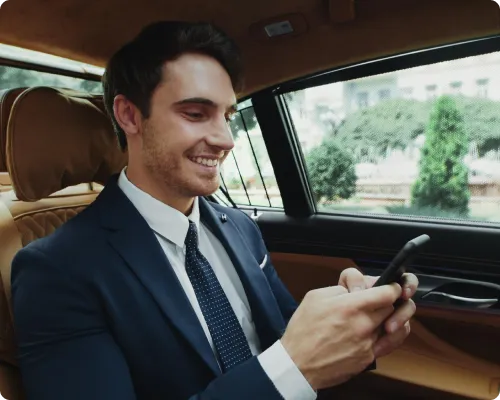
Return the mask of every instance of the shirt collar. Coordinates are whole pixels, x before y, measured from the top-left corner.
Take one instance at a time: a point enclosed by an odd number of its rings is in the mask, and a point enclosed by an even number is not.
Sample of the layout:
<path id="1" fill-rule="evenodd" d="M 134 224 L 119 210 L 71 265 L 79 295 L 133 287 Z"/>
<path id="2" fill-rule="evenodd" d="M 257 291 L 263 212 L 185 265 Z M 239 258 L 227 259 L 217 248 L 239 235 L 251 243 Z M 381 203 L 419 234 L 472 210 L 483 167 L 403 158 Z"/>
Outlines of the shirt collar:
<path id="1" fill-rule="evenodd" d="M 198 197 L 195 198 L 190 215 L 186 217 L 183 213 L 175 209 L 156 199 L 133 184 L 128 178 L 126 174 L 126 166 L 121 172 L 118 181 L 118 185 L 125 195 L 133 204 L 151 228 L 158 234 L 182 248 L 189 228 L 189 221 L 194 222 L 199 233 L 200 218 Z"/>

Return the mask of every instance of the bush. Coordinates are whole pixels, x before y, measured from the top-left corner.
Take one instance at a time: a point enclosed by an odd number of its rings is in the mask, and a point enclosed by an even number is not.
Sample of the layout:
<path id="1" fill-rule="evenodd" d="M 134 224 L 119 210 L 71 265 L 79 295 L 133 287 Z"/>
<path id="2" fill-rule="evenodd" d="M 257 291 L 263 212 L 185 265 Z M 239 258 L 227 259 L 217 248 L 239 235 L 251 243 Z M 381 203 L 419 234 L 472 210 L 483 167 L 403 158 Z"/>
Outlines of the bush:
<path id="1" fill-rule="evenodd" d="M 415 100 L 399 99 L 389 99 L 381 102 L 371 107 L 354 112 L 346 116 L 345 122 L 338 127 L 337 139 L 342 142 L 343 147 L 357 152 L 360 162 L 365 154 L 374 154 L 374 161 L 385 155 L 387 149 L 404 149 L 411 145 L 414 139 L 425 132 L 435 100 L 430 100 L 423 102 Z M 500 149 L 500 102 L 484 98 L 460 96 L 454 96 L 457 107 L 463 115 L 465 131 L 469 140 L 477 144 L 480 157 L 484 156 L 488 151 Z"/>
<path id="2" fill-rule="evenodd" d="M 421 151 L 420 168 L 419 175 L 412 189 L 412 206 L 419 208 L 434 208 L 463 216 L 468 216 L 468 204 L 470 196 L 468 184 L 468 170 L 464 162 L 464 158 L 468 151 L 468 140 L 465 132 L 463 118 L 453 99 L 448 96 L 443 96 L 436 101 L 426 132 L 425 143 Z"/>
<path id="3" fill-rule="evenodd" d="M 326 139 L 318 146 L 310 151 L 306 157 L 306 162 L 312 190 L 317 202 L 326 201 L 333 201 L 350 198 L 356 192 L 356 177 L 354 160 L 352 156 L 341 148 L 339 144 L 332 139 Z"/>

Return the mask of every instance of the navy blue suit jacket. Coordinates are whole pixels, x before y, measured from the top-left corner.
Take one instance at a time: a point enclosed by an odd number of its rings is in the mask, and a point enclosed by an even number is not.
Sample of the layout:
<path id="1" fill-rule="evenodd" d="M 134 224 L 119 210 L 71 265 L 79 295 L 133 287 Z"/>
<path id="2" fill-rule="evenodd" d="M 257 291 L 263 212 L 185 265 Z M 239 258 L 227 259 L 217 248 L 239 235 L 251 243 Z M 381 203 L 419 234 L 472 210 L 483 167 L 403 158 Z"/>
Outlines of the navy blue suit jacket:
<path id="1" fill-rule="evenodd" d="M 14 320 L 23 382 L 28 400 L 156 400 L 178 399 L 187 400 L 282 399 L 255 356 L 222 376 L 203 330 L 156 237 L 145 221 L 118 186 L 116 175 L 91 205 L 51 235 L 30 244 L 17 254 L 12 264 L 12 295 Z M 268 253 L 257 225 L 243 212 L 207 202 L 200 197 L 200 218 L 225 247 L 240 277 L 250 304 L 254 322 L 264 350 L 280 338 L 297 305 L 278 277 L 268 257 L 263 270 L 258 265 Z M 222 213 L 227 214 L 227 222 L 222 222 Z"/>

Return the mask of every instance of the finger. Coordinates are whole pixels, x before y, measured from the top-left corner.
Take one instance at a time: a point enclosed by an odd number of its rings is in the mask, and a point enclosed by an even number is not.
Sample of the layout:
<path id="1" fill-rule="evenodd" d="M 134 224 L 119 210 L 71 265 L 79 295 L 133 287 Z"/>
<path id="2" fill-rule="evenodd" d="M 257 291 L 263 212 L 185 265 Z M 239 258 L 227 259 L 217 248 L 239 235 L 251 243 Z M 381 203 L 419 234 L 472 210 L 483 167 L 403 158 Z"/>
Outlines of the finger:
<path id="1" fill-rule="evenodd" d="M 350 292 L 354 292 L 366 289 L 366 285 L 364 275 L 360 271 L 355 268 L 349 268 L 341 272 L 339 280 L 339 285 L 343 286 Z"/>
<path id="2" fill-rule="evenodd" d="M 382 326 L 387 319 L 394 313 L 394 307 L 392 306 L 387 306 L 389 307 L 384 307 L 376 310 L 369 313 L 368 314 L 374 325 L 374 329 L 378 328 L 379 333 L 383 334 L 383 328 Z"/>
<path id="3" fill-rule="evenodd" d="M 387 320 L 385 323 L 385 329 L 389 334 L 393 333 L 403 327 L 414 315 L 416 311 L 416 306 L 412 299 L 406 301 L 400 306 L 397 309 Z"/>
<path id="4" fill-rule="evenodd" d="M 341 295 L 349 293 L 347 289 L 342 286 L 330 286 L 312 290 L 307 293 L 308 296 L 319 296 L 324 298 L 327 299 Z"/>
<path id="5" fill-rule="evenodd" d="M 373 287 L 373 286 L 378 279 L 379 277 L 365 275 L 364 277 L 365 279 L 365 284 L 367 288 L 369 288 Z"/>
<path id="6" fill-rule="evenodd" d="M 375 310 L 386 307 L 392 306 L 401 295 L 402 291 L 401 286 L 395 283 L 389 285 L 385 285 L 369 289 L 353 294 L 352 301 L 352 306 L 365 310 Z"/>
<path id="7" fill-rule="evenodd" d="M 349 293 L 349 292 L 345 287 L 337 285 L 338 286 L 332 286 L 328 288 L 328 295 L 332 297 L 334 297 L 342 295 Z"/>
<path id="8" fill-rule="evenodd" d="M 380 330 L 374 330 L 370 337 L 371 345 L 372 349 L 373 349 L 375 345 L 380 339 L 383 335 L 380 332 Z"/>
<path id="9" fill-rule="evenodd" d="M 403 276 L 403 290 L 402 299 L 407 300 L 414 296 L 418 288 L 419 282 L 419 281 L 416 275 L 409 273 L 405 273 Z"/>
<path id="10" fill-rule="evenodd" d="M 385 308 L 369 312 L 359 312 L 350 316 L 350 322 L 352 323 L 357 334 L 363 337 L 371 337 L 373 346 L 379 337 L 385 334 L 383 327 L 383 322 L 394 312 L 393 307 L 385 307 Z"/>
<path id="11" fill-rule="evenodd" d="M 408 336 L 410 332 L 410 324 L 408 321 L 404 326 L 395 332 L 391 334 L 383 336 L 377 341 L 373 347 L 373 351 L 376 359 L 382 357 L 391 353 L 396 349 L 401 346 L 404 341 Z"/>

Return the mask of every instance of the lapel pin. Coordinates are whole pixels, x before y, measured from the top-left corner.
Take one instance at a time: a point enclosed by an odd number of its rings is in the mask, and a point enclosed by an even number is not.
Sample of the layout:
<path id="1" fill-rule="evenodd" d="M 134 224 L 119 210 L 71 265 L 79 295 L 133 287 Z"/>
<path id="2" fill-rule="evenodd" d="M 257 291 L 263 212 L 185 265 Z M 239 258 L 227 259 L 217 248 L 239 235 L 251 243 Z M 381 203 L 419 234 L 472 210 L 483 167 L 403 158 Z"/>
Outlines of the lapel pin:
<path id="1" fill-rule="evenodd" d="M 221 214 L 221 219 L 222 223 L 228 222 L 227 221 L 227 215 L 225 214 Z"/>

